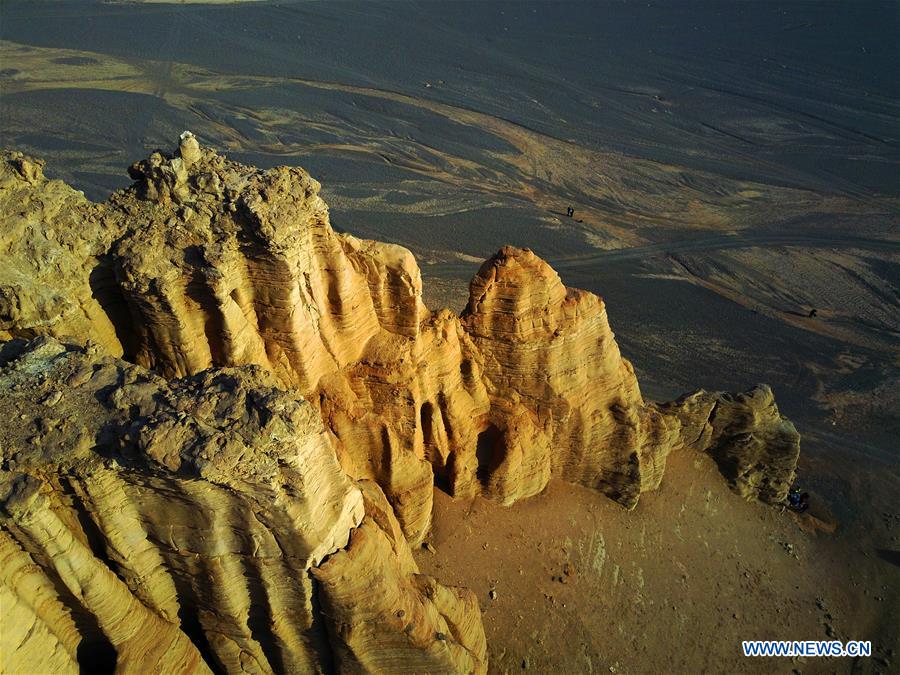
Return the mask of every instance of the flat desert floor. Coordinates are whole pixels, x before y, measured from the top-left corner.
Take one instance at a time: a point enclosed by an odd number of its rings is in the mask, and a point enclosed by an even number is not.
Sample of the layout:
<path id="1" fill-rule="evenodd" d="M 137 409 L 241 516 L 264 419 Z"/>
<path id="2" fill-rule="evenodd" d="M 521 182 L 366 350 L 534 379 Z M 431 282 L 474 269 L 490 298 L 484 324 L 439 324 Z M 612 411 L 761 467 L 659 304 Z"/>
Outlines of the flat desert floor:
<path id="1" fill-rule="evenodd" d="M 47 158 L 48 170 L 98 200 L 129 183 L 124 167 L 158 147 L 168 148 L 184 128 L 235 159 L 260 166 L 301 164 L 320 180 L 335 228 L 408 246 L 422 265 L 427 305 L 461 310 L 478 263 L 506 243 L 530 248 L 553 264 L 567 284 L 603 295 L 622 352 L 634 362 L 646 398 L 667 399 L 694 388 L 740 390 L 764 381 L 803 435 L 800 480 L 812 496 L 811 513 L 802 519 L 736 498 L 704 457 L 674 456 L 662 487 L 628 513 L 591 491 L 555 482 L 544 494 L 507 509 L 487 502 L 455 502 L 438 492 L 432 552 L 417 554 L 424 570 L 476 590 L 485 611 L 493 670 L 553 672 L 889 672 L 898 668 L 900 609 L 900 235 L 900 79 L 898 73 L 900 6 L 891 2 L 340 2 L 258 2 L 221 5 L 7 0 L 0 10 L 0 144 Z M 741 638 L 827 639 L 872 639 L 877 658 L 853 660 L 747 660 L 739 655 Z"/>

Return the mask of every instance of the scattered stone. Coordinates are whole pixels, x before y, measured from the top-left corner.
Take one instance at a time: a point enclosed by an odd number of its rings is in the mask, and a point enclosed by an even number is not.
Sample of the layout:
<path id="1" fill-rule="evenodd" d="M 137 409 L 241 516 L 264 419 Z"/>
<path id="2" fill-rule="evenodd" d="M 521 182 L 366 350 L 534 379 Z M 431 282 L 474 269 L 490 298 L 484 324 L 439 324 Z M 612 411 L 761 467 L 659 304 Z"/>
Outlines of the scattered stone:
<path id="1" fill-rule="evenodd" d="M 180 136 L 179 151 L 179 155 L 184 161 L 186 167 L 190 166 L 200 159 L 202 155 L 198 141 L 192 132 L 188 131 L 184 131 Z"/>
<path id="2" fill-rule="evenodd" d="M 62 393 L 59 391 L 52 391 L 45 396 L 41 401 L 42 404 L 49 407 L 53 407 L 59 402 L 62 397 Z"/>
<path id="3" fill-rule="evenodd" d="M 76 388 L 82 386 L 90 380 L 94 373 L 93 368 L 85 367 L 78 370 L 67 379 L 66 383 L 69 387 Z"/>

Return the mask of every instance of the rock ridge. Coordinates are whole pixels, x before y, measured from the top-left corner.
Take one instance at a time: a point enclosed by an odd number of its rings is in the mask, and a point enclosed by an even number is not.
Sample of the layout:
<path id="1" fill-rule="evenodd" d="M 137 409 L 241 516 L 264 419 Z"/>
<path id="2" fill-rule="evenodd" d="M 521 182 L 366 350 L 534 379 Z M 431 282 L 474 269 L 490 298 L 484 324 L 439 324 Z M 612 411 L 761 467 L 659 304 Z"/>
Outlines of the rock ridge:
<path id="1" fill-rule="evenodd" d="M 484 672 L 488 666 L 480 611 L 473 595 L 419 574 L 409 549 L 429 533 L 435 485 L 456 497 L 484 496 L 507 504 L 541 492 L 553 476 L 596 489 L 629 509 L 661 483 L 670 451 L 709 452 L 735 493 L 778 504 L 793 481 L 801 439 L 764 384 L 738 394 L 698 391 L 666 403 L 644 401 L 631 363 L 620 353 L 600 296 L 566 287 L 553 269 L 530 250 L 506 246 L 484 263 L 471 282 L 468 304 L 460 316 L 423 305 L 421 271 L 409 250 L 333 231 L 318 182 L 298 166 L 259 170 L 221 157 L 186 131 L 173 154 L 157 151 L 128 170 L 135 183 L 99 204 L 42 173 L 42 162 L 11 151 L 0 157 L 0 384 L 0 411 L 8 420 L 0 439 L 0 553 L 5 559 L 0 590 L 24 631 L 3 634 L 4 671 L 33 663 L 54 671 L 113 665 L 120 670 L 301 672 L 340 671 Z"/>
<path id="2" fill-rule="evenodd" d="M 565 287 L 556 273 L 533 252 L 507 247 L 486 262 L 471 283 L 469 303 L 460 318 L 445 310 L 429 312 L 421 300 L 421 274 L 412 255 L 404 248 L 335 233 L 317 182 L 299 167 L 279 167 L 264 172 L 227 160 L 184 133 L 174 154 L 157 151 L 128 170 L 136 182 L 103 204 L 91 204 L 57 181 L 46 181 L 40 163 L 20 155 L 6 154 L 2 176 L 2 200 L 68 204 L 61 214 L 33 208 L 7 228 L 18 235 L 5 245 L 26 268 L 18 276 L 42 269 L 52 253 L 61 265 L 79 311 L 58 311 L 42 289 L 0 281 L 0 326 L 9 338 L 41 334 L 87 338 L 167 377 L 181 377 L 212 367 L 258 365 L 318 407 L 349 476 L 377 481 L 387 496 L 411 542 L 421 541 L 430 526 L 431 487 L 436 482 L 455 496 L 480 494 L 508 503 L 541 491 L 552 474 L 599 489 L 627 507 L 634 507 L 641 492 L 658 486 L 670 448 L 687 445 L 681 437 L 690 410 L 699 414 L 697 405 L 679 408 L 644 403 L 631 364 L 619 354 L 603 302 L 597 295 Z M 789 466 L 797 451 L 794 432 L 775 412 L 772 416 L 746 413 L 765 427 L 759 437 L 778 439 L 772 446 L 787 452 Z M 27 228 L 17 223 L 41 221 L 48 232 L 60 232 L 44 249 L 19 254 Z M 792 470 L 781 468 L 761 494 L 744 481 L 746 495 L 778 502 L 790 483 Z M 53 248 L 71 228 L 79 231 L 78 250 L 90 262 L 79 269 L 71 254 Z M 739 400 L 750 406 L 764 404 L 752 395 Z M 775 465 L 760 468 L 772 479 Z M 729 454 L 717 436 L 720 456 Z"/>
<path id="3" fill-rule="evenodd" d="M 409 672 L 485 672 L 486 648 L 477 602 L 470 591 L 445 587 L 418 572 L 408 544 L 380 488 L 372 482 L 355 483 L 341 469 L 317 411 L 295 393 L 276 388 L 269 373 L 252 366 L 210 371 L 168 382 L 136 365 L 44 337 L 27 342 L 5 343 L 0 370 L 3 415 L 17 416 L 17 429 L 6 429 L 0 454 L 0 532 L 4 603 L 3 672 L 97 670 L 113 664 L 120 672 L 243 672 L 322 672 L 330 662 L 340 672 L 370 670 L 384 659 Z M 414 632 L 403 630 L 415 620 Z"/>

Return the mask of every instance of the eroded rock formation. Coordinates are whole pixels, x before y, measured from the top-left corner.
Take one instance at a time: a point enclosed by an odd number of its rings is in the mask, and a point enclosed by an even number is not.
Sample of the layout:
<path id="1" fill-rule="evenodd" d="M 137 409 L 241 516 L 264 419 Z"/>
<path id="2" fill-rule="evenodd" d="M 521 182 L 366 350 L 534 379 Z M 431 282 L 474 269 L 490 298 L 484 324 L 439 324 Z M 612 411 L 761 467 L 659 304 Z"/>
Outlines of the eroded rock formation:
<path id="1" fill-rule="evenodd" d="M 532 494 L 543 489 L 551 473 L 599 489 L 628 506 L 634 506 L 641 491 L 659 486 L 666 455 L 678 436 L 678 429 L 652 408 L 644 406 L 632 365 L 621 356 L 607 319 L 604 302 L 594 294 L 566 287 L 548 264 L 529 251 L 507 247 L 485 263 L 471 283 L 469 303 L 463 314 L 463 323 L 484 358 L 485 374 L 491 397 L 494 440 L 509 458 L 499 464 L 496 478 L 511 484 L 504 494 Z"/>
<path id="2" fill-rule="evenodd" d="M 16 421 L 4 427 L 0 479 L 3 616 L 3 672 L 67 671 L 114 666 L 122 672 L 315 672 L 334 668 L 346 672 L 394 668 L 411 672 L 482 672 L 486 665 L 486 649 L 477 601 L 469 591 L 444 587 L 419 572 L 394 514 L 376 483 L 355 484 L 342 470 L 317 410 L 297 394 L 273 387 L 271 375 L 257 367 L 222 369 L 168 382 L 136 365 L 39 337 L 29 343 L 5 342 L 0 370 L 0 415 Z"/>
<path id="3" fill-rule="evenodd" d="M 472 282 L 470 302 L 461 319 L 444 310 L 433 314 L 421 302 L 421 274 L 411 254 L 403 248 L 333 232 L 317 182 L 301 169 L 281 167 L 264 172 L 226 160 L 185 134 L 174 157 L 157 152 L 129 169 L 136 184 L 100 205 L 89 204 L 67 187 L 43 177 L 39 163 L 17 155 L 5 157 L 0 194 L 7 204 L 26 203 L 6 245 L 9 257 L 29 265 L 6 275 L 5 331 L 8 336 L 46 333 L 90 339 L 167 377 L 189 375 L 213 366 L 258 365 L 271 372 L 281 385 L 298 391 L 319 407 L 346 471 L 355 478 L 376 480 L 386 494 L 410 540 L 419 541 L 428 530 L 434 481 L 459 497 L 482 493 L 508 503 L 541 491 L 552 474 L 595 487 L 630 507 L 642 491 L 658 486 L 668 450 L 681 444 L 681 418 L 670 409 L 644 405 L 631 365 L 620 355 L 600 297 L 564 286 L 550 267 L 531 252 L 507 248 L 487 262 Z M 48 284 L 27 284 L 29 276 L 48 275 L 49 259 L 60 260 L 69 292 L 47 299 Z M 78 246 L 68 255 L 58 244 L 75 232 Z M 781 445 L 795 445 L 788 432 Z M 45 249 L 32 250 L 36 238 Z"/>
<path id="4" fill-rule="evenodd" d="M 737 493 L 778 503 L 793 480 L 800 438 L 764 386 L 739 395 L 699 392 L 665 404 L 644 402 L 631 364 L 620 355 L 601 297 L 565 286 L 548 264 L 528 250 L 505 248 L 484 264 L 471 283 L 469 303 L 461 316 L 423 306 L 420 269 L 407 249 L 333 232 L 317 182 L 300 168 L 253 169 L 225 159 L 185 134 L 173 156 L 158 151 L 129 169 L 135 183 L 99 205 L 42 173 L 41 163 L 13 152 L 0 157 L 0 339 L 51 336 L 88 347 L 86 351 L 44 337 L 27 344 L 9 341 L 1 404 L 22 417 L 2 437 L 4 592 L 31 630 L 15 639 L 12 664 L 45 658 L 48 667 L 75 667 L 81 652 L 111 655 L 124 670 L 139 653 L 164 670 L 310 670 L 333 665 L 342 670 L 482 671 L 485 667 L 484 635 L 474 597 L 417 574 L 407 543 L 420 543 L 430 528 L 434 484 L 456 496 L 483 495 L 507 504 L 541 491 L 553 475 L 595 488 L 629 508 L 660 483 L 669 452 L 683 448 L 710 452 Z"/>
<path id="5" fill-rule="evenodd" d="M 112 319 L 97 298 L 108 294 L 94 292 L 98 277 L 98 257 L 108 250 L 121 226 L 109 227 L 100 221 L 107 210 L 104 205 L 92 204 L 80 193 L 58 180 L 47 180 L 43 174 L 43 162 L 13 151 L 0 154 L 0 262 L 0 337 L 48 335 L 90 338 L 115 355 L 123 354 Z"/>
<path id="6" fill-rule="evenodd" d="M 678 421 L 680 431 L 677 447 L 709 452 L 716 461 L 724 477 L 738 494 L 773 504 L 783 502 L 794 476 L 799 453 L 800 436 L 791 422 L 780 414 L 770 387 L 759 385 L 747 391 L 735 394 L 699 391 L 684 396 L 673 402 L 660 404 L 659 409 L 663 414 Z"/>

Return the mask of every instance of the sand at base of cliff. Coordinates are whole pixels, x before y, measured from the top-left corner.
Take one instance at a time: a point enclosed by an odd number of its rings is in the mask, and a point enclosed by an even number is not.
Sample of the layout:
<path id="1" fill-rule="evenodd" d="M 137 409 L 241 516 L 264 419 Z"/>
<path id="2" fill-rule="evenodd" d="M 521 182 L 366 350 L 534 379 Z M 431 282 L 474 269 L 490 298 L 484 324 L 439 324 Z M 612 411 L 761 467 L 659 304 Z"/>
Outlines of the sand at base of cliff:
<path id="1" fill-rule="evenodd" d="M 744 502 L 726 488 L 710 459 L 690 453 L 674 454 L 659 493 L 644 495 L 635 511 L 628 512 L 588 490 L 554 480 L 544 493 L 508 509 L 482 500 L 454 501 L 437 491 L 433 555 L 423 548 L 415 557 L 425 573 L 438 574 L 446 583 L 465 585 L 476 592 L 483 610 L 492 672 L 792 672 L 886 672 L 897 665 L 897 635 L 891 631 L 900 617 L 900 570 L 887 549 L 896 549 L 900 515 L 892 504 L 890 483 L 867 468 L 844 466 L 841 471 L 848 484 L 843 489 L 835 478 L 832 492 L 814 492 L 810 515 L 800 519 L 771 507 Z M 829 640 L 872 640 L 875 659 L 750 659 L 741 656 L 742 639 Z M 868 527 L 874 513 L 880 514 L 876 525 Z"/>

